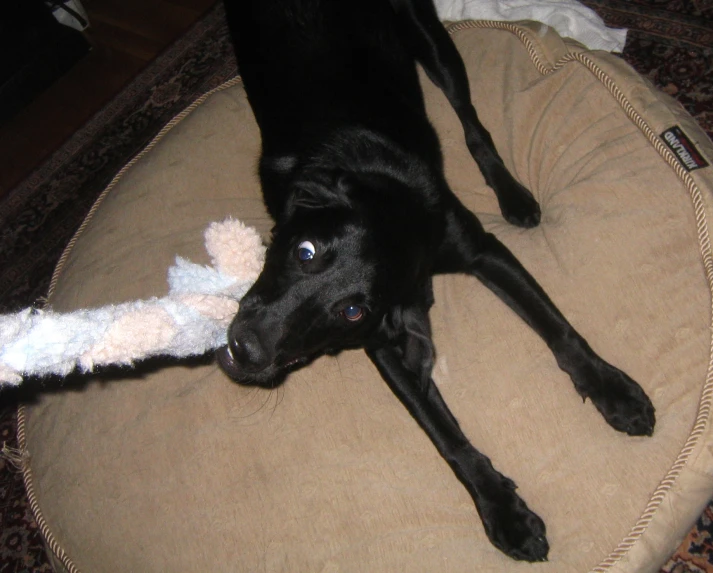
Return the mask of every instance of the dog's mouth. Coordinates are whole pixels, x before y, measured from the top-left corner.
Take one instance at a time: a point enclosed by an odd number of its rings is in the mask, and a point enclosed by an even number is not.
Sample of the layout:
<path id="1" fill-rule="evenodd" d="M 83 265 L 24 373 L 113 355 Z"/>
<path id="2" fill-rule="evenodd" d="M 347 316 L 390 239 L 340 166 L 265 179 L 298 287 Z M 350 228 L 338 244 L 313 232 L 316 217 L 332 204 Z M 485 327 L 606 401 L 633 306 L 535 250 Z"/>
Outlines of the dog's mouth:
<path id="1" fill-rule="evenodd" d="M 229 346 L 226 345 L 216 350 L 216 358 L 221 369 L 229 376 L 234 379 L 238 376 L 241 371 Z"/>
<path id="2" fill-rule="evenodd" d="M 229 345 L 225 345 L 216 351 L 217 362 L 222 370 L 227 375 L 233 380 L 242 384 L 251 385 L 257 385 L 272 388 L 280 384 L 284 379 L 288 373 L 306 364 L 311 360 L 307 357 L 298 356 L 283 360 L 277 360 L 258 370 L 247 369 L 241 365 L 235 357 Z"/>

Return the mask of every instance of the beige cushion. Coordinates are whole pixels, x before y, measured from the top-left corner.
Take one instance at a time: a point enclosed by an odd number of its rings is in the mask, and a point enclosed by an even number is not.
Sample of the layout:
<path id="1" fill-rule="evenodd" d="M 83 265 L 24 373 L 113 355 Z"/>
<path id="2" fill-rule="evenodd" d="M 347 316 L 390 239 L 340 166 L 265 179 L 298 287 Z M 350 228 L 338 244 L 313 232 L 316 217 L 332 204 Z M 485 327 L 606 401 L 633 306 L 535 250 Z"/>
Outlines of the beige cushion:
<path id="1" fill-rule="evenodd" d="M 98 378 L 78 390 L 45 394 L 26 411 L 23 429 L 31 459 L 28 476 L 43 528 L 64 568 L 91 572 L 269 572 L 654 571 L 672 553 L 713 493 L 711 438 L 711 256 L 707 238 L 713 182 L 710 168 L 686 172 L 656 136 L 673 125 L 679 125 L 711 161 L 712 145 L 678 105 L 649 86 L 614 55 L 586 51 L 536 24 L 511 25 L 482 22 L 461 27 L 453 34 L 469 70 L 474 100 L 506 163 L 540 200 L 544 215 L 540 227 L 526 231 L 506 224 L 464 145 L 462 131 L 444 96 L 425 80 L 429 111 L 444 143 L 448 179 L 457 193 L 527 266 L 597 351 L 638 380 L 656 404 L 658 423 L 653 438 L 629 438 L 610 429 L 589 402 L 584 405 L 544 344 L 502 303 L 472 277 L 438 277 L 433 320 L 438 356 L 434 377 L 467 434 L 500 470 L 515 480 L 524 499 L 547 523 L 551 550 L 549 563 L 529 565 L 510 561 L 488 542 L 470 497 L 360 350 L 321 359 L 272 392 L 232 384 L 214 365 L 170 367 L 138 377 Z M 240 84 L 213 94 L 124 173 L 93 215 L 61 269 L 50 303 L 60 311 L 166 293 L 166 271 L 176 254 L 207 263 L 201 233 L 208 223 L 232 215 L 266 232 L 271 226 L 262 205 L 255 171 L 259 135 Z"/>

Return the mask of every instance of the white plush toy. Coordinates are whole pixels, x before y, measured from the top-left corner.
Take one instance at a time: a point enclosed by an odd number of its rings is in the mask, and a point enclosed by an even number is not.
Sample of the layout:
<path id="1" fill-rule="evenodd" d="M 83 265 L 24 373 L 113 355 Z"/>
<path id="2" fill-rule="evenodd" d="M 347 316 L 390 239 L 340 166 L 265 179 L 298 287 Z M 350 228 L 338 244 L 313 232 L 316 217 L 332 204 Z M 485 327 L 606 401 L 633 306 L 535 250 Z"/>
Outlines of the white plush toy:
<path id="1" fill-rule="evenodd" d="M 77 369 L 88 373 L 98 366 L 113 364 L 131 365 L 137 360 L 155 356 L 184 357 L 201 354 L 226 344 L 227 329 L 238 308 L 238 302 L 257 278 L 263 266 L 265 249 L 257 232 L 239 221 L 230 219 L 224 222 L 211 224 L 205 232 L 206 248 L 212 259 L 212 267 L 197 265 L 179 257 L 168 272 L 169 294 L 165 297 L 136 301 L 94 309 L 63 313 L 29 308 L 15 314 L 0 316 L 0 386 L 21 384 L 23 376 L 56 374 L 65 375 Z"/>

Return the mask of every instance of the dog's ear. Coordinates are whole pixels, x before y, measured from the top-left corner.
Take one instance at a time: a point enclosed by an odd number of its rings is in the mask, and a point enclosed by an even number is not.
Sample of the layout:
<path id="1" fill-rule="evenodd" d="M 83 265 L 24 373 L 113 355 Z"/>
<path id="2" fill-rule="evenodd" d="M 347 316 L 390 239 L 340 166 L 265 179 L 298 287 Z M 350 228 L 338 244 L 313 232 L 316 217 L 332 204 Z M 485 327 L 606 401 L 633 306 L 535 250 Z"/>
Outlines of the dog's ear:
<path id="1" fill-rule="evenodd" d="M 415 305 L 406 307 L 397 307 L 393 309 L 386 315 L 382 324 L 382 333 L 386 335 L 387 343 L 394 345 L 400 352 L 403 365 L 410 371 L 417 375 L 422 384 L 426 384 L 431 375 L 435 359 L 435 348 L 432 342 L 430 320 L 428 314 L 428 305 L 421 306 Z"/>
<path id="2" fill-rule="evenodd" d="M 350 187 L 347 176 L 338 170 L 315 169 L 304 172 L 300 178 L 293 183 L 293 189 L 286 206 L 286 214 L 291 216 L 297 208 L 314 209 L 343 206 L 347 207 L 350 205 L 349 194 Z"/>

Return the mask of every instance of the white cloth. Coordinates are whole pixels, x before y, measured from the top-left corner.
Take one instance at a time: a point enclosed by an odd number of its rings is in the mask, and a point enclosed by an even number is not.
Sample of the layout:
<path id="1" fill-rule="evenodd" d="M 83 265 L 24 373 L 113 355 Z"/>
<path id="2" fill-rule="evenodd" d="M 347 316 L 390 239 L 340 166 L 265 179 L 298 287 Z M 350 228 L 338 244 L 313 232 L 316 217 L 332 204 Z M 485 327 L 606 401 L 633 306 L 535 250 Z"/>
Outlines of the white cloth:
<path id="1" fill-rule="evenodd" d="M 596 13 L 575 0 L 435 0 L 436 9 L 441 20 L 456 21 L 471 19 L 505 21 L 530 20 L 541 22 L 555 29 L 561 36 L 574 39 L 591 49 L 596 49 L 617 52 L 623 51 L 627 30 L 608 28 Z"/>

